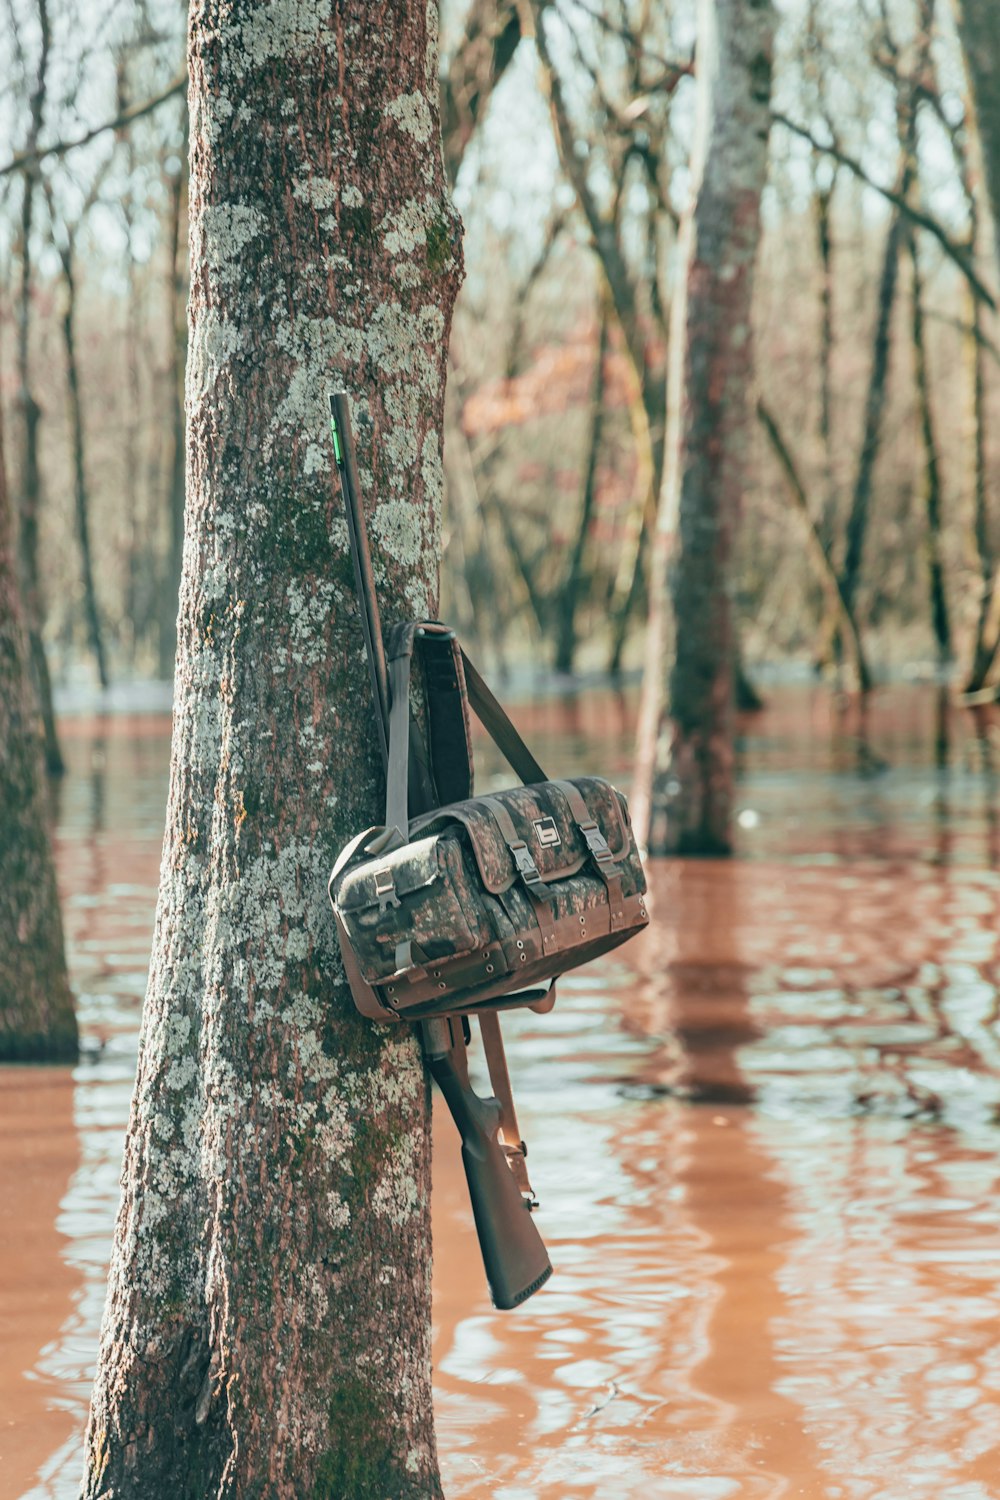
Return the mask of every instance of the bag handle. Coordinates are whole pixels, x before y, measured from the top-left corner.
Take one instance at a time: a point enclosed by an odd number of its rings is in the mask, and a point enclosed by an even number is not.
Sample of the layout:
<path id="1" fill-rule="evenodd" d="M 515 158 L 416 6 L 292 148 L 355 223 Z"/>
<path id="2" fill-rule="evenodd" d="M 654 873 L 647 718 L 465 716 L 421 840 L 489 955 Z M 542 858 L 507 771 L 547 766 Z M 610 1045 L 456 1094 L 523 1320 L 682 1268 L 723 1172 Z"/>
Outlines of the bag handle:
<path id="1" fill-rule="evenodd" d="M 447 626 L 430 621 L 404 623 L 391 629 L 387 642 L 390 699 L 389 744 L 386 802 L 386 837 L 380 844 L 378 853 L 409 840 L 409 705 L 412 657 L 416 642 L 428 634 L 453 634 Z M 535 784 L 548 779 L 506 713 L 464 651 L 460 650 L 469 703 L 484 728 L 524 784 Z"/>

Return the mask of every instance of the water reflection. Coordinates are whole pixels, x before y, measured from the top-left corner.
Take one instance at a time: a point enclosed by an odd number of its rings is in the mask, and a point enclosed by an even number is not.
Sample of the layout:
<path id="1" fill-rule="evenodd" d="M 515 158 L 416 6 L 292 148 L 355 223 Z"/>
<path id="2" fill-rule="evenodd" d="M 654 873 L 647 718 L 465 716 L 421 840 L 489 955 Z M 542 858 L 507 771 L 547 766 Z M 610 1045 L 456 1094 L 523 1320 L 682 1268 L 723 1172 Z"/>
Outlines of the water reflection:
<path id="1" fill-rule="evenodd" d="M 439 1441 L 449 1500 L 554 1500 L 558 1497 L 819 1497 L 890 1500 L 906 1495 L 984 1500 L 998 1492 L 992 1460 L 1000 1397 L 997 1276 L 1000 1077 L 996 766 L 1000 733 L 991 712 L 965 717 L 928 687 L 876 698 L 866 716 L 812 688 L 773 693 L 770 709 L 747 724 L 742 751 L 743 861 L 658 865 L 652 873 L 655 925 L 640 942 L 564 983 L 553 1014 L 510 1018 L 510 1060 L 556 1278 L 517 1314 L 496 1315 L 487 1302 L 458 1153 L 446 1113 L 435 1119 L 435 1380 Z M 45 1221 L 37 1297 L 24 1308 L 36 1402 L 29 1436 L 42 1467 L 31 1500 L 75 1496 L 82 1428 L 96 1343 L 152 923 L 165 793 L 168 724 L 162 719 L 68 721 L 69 776 L 62 794 L 59 854 L 71 958 L 87 1052 L 74 1077 L 73 1113 L 51 1115 L 64 1155 L 25 1220 Z M 518 714 L 545 765 L 625 774 L 621 702 L 587 695 Z M 479 785 L 510 776 L 486 753 Z"/>

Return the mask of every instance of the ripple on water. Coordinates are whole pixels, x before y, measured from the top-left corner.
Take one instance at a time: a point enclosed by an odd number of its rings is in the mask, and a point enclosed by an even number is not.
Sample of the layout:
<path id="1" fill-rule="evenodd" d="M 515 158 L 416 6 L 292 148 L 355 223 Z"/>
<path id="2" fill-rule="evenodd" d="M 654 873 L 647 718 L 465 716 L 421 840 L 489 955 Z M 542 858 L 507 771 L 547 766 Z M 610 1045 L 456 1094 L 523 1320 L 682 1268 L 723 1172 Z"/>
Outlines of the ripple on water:
<path id="1" fill-rule="evenodd" d="M 947 777 L 929 767 L 933 728 L 926 691 L 875 702 L 871 729 L 888 772 L 869 777 L 857 727 L 831 717 L 827 698 L 804 689 L 794 701 L 779 693 L 743 743 L 744 861 L 660 865 L 652 872 L 653 930 L 642 940 L 563 984 L 552 1016 L 519 1015 L 507 1025 L 512 1073 L 555 1274 L 549 1288 L 513 1315 L 495 1314 L 486 1298 L 450 1121 L 435 1117 L 435 1394 L 439 1441 L 449 1500 L 564 1500 L 564 1496 L 768 1500 L 781 1494 L 867 1500 L 917 1500 L 993 1500 L 1000 1393 L 997 1182 L 1000 1170 L 997 1008 L 1000 845 L 988 788 L 971 754 Z M 68 939 L 87 1052 L 76 1073 L 75 1121 L 82 1153 L 55 1224 L 78 1288 L 61 1328 L 39 1325 L 38 1396 L 72 1414 L 78 1434 L 45 1461 L 30 1500 L 67 1500 L 76 1494 L 82 1431 L 99 1327 L 155 900 L 169 727 L 92 726 L 70 738 L 59 847 Z M 583 771 L 621 760 L 622 719 L 584 706 L 570 741 L 550 704 L 533 711 L 550 762 Z"/>

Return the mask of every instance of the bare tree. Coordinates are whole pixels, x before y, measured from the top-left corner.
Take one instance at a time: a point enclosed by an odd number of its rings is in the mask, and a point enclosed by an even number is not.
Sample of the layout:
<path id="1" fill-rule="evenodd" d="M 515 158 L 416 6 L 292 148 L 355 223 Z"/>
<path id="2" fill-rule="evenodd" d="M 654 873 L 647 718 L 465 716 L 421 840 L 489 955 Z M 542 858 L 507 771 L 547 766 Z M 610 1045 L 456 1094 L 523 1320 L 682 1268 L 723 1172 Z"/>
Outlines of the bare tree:
<path id="1" fill-rule="evenodd" d="M 658 762 L 652 781 L 648 842 L 651 852 L 718 854 L 730 851 L 733 786 L 733 549 L 750 467 L 754 423 L 751 307 L 760 224 L 760 201 L 767 175 L 774 13 L 769 0 L 700 0 L 698 36 L 699 142 L 695 164 L 696 198 L 690 221 L 690 247 L 684 303 L 674 309 L 676 349 L 683 347 L 683 413 L 674 423 L 683 448 L 671 455 L 661 503 L 669 516 L 676 504 L 677 530 L 672 561 L 671 597 L 675 646 Z M 646 733 L 655 723 L 648 703 L 658 701 L 656 682 L 646 681 Z M 671 401 L 680 403 L 679 356 L 671 366 Z M 647 660 L 646 672 L 656 679 L 666 670 L 664 660 Z M 662 557 L 655 582 L 661 588 L 667 579 Z"/>
<path id="2" fill-rule="evenodd" d="M 265 1496 L 439 1497 L 430 1385 L 429 1100 L 419 1049 L 409 1030 L 375 1029 L 355 1015 L 342 974 L 324 882 L 348 834 L 378 820 L 381 781 L 340 500 L 330 462 L 324 405 L 328 381 L 342 382 L 355 398 L 364 487 L 386 620 L 435 612 L 446 350 L 453 303 L 461 275 L 460 225 L 446 195 L 439 123 L 435 6 L 399 0 L 377 13 L 357 0 L 332 8 L 196 0 L 191 10 L 191 348 L 188 364 L 187 502 L 170 793 L 155 941 L 87 1449 L 84 1495 L 149 1500 Z"/>

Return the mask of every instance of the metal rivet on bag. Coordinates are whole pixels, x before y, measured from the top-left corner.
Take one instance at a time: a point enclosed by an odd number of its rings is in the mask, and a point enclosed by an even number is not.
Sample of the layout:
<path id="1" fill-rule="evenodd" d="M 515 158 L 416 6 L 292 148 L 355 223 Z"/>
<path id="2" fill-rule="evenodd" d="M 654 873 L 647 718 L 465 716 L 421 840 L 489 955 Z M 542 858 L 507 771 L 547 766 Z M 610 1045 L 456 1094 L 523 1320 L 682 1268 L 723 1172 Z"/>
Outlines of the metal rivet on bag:
<path id="1" fill-rule="evenodd" d="M 436 978 L 440 978 L 441 974 L 441 971 L 433 971 L 435 979 Z"/>
<path id="2" fill-rule="evenodd" d="M 585 927 L 586 918 L 582 916 L 579 919 L 581 925 Z"/>
<path id="3" fill-rule="evenodd" d="M 490 973 L 494 972 L 494 964 L 488 964 L 484 967 L 486 967 L 486 972 Z"/>
<path id="4" fill-rule="evenodd" d="M 444 990 L 448 987 L 444 982 L 440 982 L 438 986 L 439 990 Z"/>
<path id="5" fill-rule="evenodd" d="M 520 962 L 527 962 L 527 956 L 523 952 L 520 956 Z"/>
<path id="6" fill-rule="evenodd" d="M 522 940 L 518 940 L 516 945 L 518 949 L 523 949 L 524 945 Z"/>
<path id="7" fill-rule="evenodd" d="M 389 986 L 387 987 L 389 995 L 394 993 L 394 986 Z"/>

